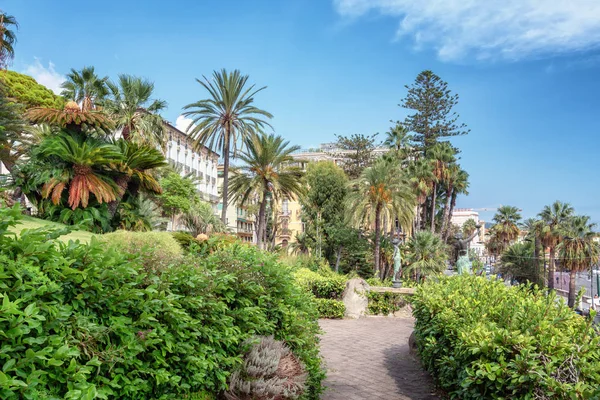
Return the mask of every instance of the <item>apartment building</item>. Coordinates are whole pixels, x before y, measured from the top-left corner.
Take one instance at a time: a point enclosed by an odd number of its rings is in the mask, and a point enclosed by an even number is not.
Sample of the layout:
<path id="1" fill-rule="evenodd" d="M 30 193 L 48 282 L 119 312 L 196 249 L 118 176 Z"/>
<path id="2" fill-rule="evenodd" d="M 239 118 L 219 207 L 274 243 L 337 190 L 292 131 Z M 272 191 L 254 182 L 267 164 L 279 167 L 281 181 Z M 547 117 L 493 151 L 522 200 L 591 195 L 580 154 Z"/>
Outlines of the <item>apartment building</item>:
<path id="1" fill-rule="evenodd" d="M 453 214 L 451 219 L 451 223 L 461 228 L 466 221 L 472 218 L 477 224 L 481 224 L 480 234 L 478 236 L 474 237 L 470 244 L 470 248 L 475 250 L 479 255 L 485 255 L 485 222 L 479 218 L 479 212 L 472 209 L 462 208 L 458 208 L 453 210 Z"/>

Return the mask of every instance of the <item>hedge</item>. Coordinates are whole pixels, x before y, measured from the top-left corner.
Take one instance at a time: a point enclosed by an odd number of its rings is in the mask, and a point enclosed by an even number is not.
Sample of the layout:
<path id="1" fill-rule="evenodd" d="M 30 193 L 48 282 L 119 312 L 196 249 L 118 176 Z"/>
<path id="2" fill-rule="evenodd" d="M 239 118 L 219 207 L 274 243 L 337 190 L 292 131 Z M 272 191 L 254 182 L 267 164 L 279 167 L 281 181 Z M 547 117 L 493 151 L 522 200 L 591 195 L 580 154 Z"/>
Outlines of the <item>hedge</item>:
<path id="1" fill-rule="evenodd" d="M 438 282 L 428 281 L 418 288 L 412 302 L 417 346 L 422 362 L 452 398 L 469 399 L 600 399 L 600 337 L 590 321 L 576 314 L 552 293 L 548 295 L 542 290 L 520 287 L 507 287 L 502 281 L 464 275 L 453 277 L 441 277 Z"/>
<path id="2" fill-rule="evenodd" d="M 313 298 L 295 285 L 289 270 L 278 263 L 273 256 L 252 248 L 231 246 L 202 258 L 183 255 L 167 269 L 159 270 L 144 266 L 142 257 L 124 253 L 95 239 L 88 245 L 70 242 L 66 244 L 55 239 L 60 234 L 41 230 L 24 230 L 17 238 L 7 230 L 18 223 L 21 212 L 17 208 L 0 210 L 0 399 L 162 399 L 207 398 L 226 389 L 229 374 L 242 363 L 241 342 L 255 335 L 273 335 L 276 339 L 285 341 L 306 366 L 309 373 L 307 399 L 318 399 L 323 374 L 318 353 L 318 316 Z"/>

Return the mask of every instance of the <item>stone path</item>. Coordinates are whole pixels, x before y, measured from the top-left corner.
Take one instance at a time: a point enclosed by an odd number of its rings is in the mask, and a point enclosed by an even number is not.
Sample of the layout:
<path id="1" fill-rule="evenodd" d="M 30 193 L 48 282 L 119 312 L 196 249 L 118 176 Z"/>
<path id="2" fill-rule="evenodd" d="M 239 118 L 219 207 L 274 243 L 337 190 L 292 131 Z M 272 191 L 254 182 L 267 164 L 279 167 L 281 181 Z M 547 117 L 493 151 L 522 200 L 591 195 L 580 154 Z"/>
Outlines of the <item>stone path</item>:
<path id="1" fill-rule="evenodd" d="M 322 396 L 322 400 L 361 400 L 365 399 L 382 400 L 429 400 L 440 399 L 435 390 L 432 379 L 421 367 L 418 360 L 409 352 L 408 339 L 413 329 L 413 318 L 404 318 L 369 317 L 355 320 L 321 320 L 320 324 L 324 332 L 321 342 L 321 350 L 327 369 L 326 390 Z"/>

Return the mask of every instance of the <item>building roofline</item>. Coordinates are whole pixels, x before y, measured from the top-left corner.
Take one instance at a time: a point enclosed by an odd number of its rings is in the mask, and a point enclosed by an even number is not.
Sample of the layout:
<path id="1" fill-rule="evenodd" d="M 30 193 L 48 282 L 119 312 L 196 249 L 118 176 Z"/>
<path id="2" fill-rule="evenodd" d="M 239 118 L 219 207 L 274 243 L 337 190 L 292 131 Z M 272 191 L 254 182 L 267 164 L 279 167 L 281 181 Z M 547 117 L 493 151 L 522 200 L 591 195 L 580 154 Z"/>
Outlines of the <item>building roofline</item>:
<path id="1" fill-rule="evenodd" d="M 178 129 L 178 128 L 168 121 L 164 119 L 163 118 L 163 123 L 167 125 L 184 136 L 188 137 L 189 139 L 189 135 L 182 131 Z M 206 149 L 210 152 L 214 154 L 219 158 L 220 158 L 220 155 L 216 152 L 206 146 L 202 145 L 202 147 Z"/>

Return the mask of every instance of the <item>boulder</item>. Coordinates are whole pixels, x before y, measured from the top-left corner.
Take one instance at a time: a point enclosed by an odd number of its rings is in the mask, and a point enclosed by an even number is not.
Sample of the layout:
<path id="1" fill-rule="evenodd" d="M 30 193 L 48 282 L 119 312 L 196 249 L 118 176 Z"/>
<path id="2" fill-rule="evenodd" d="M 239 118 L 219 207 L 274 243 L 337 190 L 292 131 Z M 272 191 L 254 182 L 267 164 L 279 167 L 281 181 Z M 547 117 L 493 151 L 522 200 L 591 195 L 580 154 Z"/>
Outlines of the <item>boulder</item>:
<path id="1" fill-rule="evenodd" d="M 359 318 L 365 316 L 367 312 L 368 300 L 366 293 L 371 289 L 365 280 L 358 278 L 353 278 L 346 283 L 346 287 L 342 295 L 342 300 L 345 304 L 346 310 L 345 316 L 352 318 Z"/>

